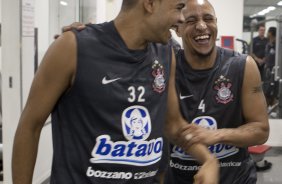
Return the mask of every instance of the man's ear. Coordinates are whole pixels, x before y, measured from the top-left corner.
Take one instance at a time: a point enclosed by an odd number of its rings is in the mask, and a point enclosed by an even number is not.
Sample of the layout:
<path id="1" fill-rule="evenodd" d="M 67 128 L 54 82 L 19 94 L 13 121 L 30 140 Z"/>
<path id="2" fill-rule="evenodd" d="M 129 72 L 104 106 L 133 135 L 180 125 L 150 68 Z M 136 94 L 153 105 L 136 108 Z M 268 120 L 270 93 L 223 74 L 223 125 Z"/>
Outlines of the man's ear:
<path id="1" fill-rule="evenodd" d="M 159 0 L 143 0 L 144 9 L 149 13 L 153 13 L 155 11 L 157 3 L 159 3 Z"/>

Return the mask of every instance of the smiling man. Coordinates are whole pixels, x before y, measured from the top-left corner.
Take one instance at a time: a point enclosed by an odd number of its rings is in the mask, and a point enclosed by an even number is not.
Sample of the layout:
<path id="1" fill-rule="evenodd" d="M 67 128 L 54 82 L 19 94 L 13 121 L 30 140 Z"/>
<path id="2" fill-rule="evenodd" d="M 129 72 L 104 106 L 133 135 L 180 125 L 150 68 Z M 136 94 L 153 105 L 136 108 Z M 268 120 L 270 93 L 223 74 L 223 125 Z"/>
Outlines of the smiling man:
<path id="1" fill-rule="evenodd" d="M 246 55 L 242 55 L 234 51 L 221 48 L 216 46 L 217 31 L 217 20 L 213 6 L 212 6 L 209 1 L 187 0 L 187 7 L 183 12 L 185 20 L 184 24 L 180 25 L 177 33 L 182 37 L 184 49 L 179 51 L 177 56 L 176 79 L 177 93 L 179 97 L 181 111 L 185 119 L 195 125 L 188 126 L 179 132 L 180 137 L 185 136 L 190 141 L 182 143 L 182 148 L 189 147 L 195 143 L 201 143 L 207 145 L 212 153 L 220 160 L 220 184 L 256 184 L 256 172 L 254 164 L 248 152 L 248 146 L 262 144 L 267 140 L 269 132 L 268 116 L 267 116 L 265 99 L 261 87 L 260 75 L 255 62 L 252 58 Z M 200 167 L 194 158 L 184 152 L 179 146 L 171 145 L 169 167 L 166 179 L 166 184 L 192 184 L 195 174 Z"/>

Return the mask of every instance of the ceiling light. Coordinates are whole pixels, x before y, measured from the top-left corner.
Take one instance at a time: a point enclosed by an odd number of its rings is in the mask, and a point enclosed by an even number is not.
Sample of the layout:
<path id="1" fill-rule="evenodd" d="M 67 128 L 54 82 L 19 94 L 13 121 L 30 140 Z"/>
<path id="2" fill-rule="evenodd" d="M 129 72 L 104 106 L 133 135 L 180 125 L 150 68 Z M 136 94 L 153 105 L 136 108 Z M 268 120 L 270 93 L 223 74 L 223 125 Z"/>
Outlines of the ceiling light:
<path id="1" fill-rule="evenodd" d="M 266 13 L 262 11 L 257 14 L 261 16 L 262 16 L 266 14 Z"/>
<path id="2" fill-rule="evenodd" d="M 275 10 L 277 8 L 273 6 L 269 6 L 267 9 L 271 11 Z"/>
<path id="3" fill-rule="evenodd" d="M 64 1 L 60 1 L 60 4 L 64 6 L 67 6 L 68 4 L 68 3 Z"/>
<path id="4" fill-rule="evenodd" d="M 282 1 L 281 1 L 277 3 L 278 6 L 282 6 Z"/>
<path id="5" fill-rule="evenodd" d="M 263 16 L 271 11 L 275 10 L 277 8 L 273 6 L 269 6 L 268 8 L 264 9 L 257 13 L 257 15 Z M 282 1 L 281 0 L 281 2 L 282 2 Z"/>

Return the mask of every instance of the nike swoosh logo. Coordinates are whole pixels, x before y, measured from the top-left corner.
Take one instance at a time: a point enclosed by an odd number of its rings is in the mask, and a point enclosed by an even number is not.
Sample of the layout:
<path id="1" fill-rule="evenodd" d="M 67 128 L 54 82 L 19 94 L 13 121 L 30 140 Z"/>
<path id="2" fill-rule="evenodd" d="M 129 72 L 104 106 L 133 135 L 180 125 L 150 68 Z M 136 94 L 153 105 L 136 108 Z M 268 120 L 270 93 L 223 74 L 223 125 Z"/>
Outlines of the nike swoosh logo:
<path id="1" fill-rule="evenodd" d="M 182 96 L 180 92 L 180 96 L 179 96 L 181 100 L 188 98 L 193 97 L 193 95 L 183 96 Z"/>
<path id="2" fill-rule="evenodd" d="M 111 80 L 106 79 L 106 78 L 105 76 L 102 80 L 102 84 L 106 85 L 107 84 L 117 81 L 118 80 L 122 78 L 109 79 Z"/>

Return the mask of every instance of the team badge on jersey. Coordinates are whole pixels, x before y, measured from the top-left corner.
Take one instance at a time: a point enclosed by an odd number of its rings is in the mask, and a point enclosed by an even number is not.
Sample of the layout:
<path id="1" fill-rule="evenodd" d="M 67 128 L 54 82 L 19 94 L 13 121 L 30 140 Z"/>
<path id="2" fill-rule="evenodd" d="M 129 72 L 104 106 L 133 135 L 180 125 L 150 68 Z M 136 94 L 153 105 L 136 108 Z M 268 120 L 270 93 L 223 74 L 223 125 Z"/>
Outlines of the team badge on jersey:
<path id="1" fill-rule="evenodd" d="M 218 104 L 219 103 L 226 104 L 232 101 L 233 101 L 234 96 L 230 88 L 231 88 L 232 84 L 229 79 L 228 79 L 221 75 L 215 82 L 214 87 L 215 90 L 217 90 L 217 93 L 215 97 Z"/>
<path id="2" fill-rule="evenodd" d="M 196 118 L 191 122 L 198 125 L 204 128 L 210 129 L 212 130 L 216 130 L 217 128 L 217 123 L 215 119 L 209 116 L 201 116 Z"/>
<path id="3" fill-rule="evenodd" d="M 239 149 L 236 147 L 231 145 L 221 144 L 210 145 L 209 148 L 210 152 L 214 154 L 218 159 L 225 158 L 233 155 L 237 153 L 238 153 Z M 216 130 L 217 128 L 217 122 L 213 117 L 209 116 L 201 116 L 192 120 L 192 123 L 194 123 L 204 128 L 206 128 L 212 130 Z M 188 154 L 185 153 L 180 147 L 176 146 L 174 146 L 171 153 L 171 157 L 178 158 L 182 160 L 195 160 L 193 157 Z"/>
<path id="4" fill-rule="evenodd" d="M 163 140 L 162 136 L 154 139 L 147 140 L 151 133 L 151 121 L 149 112 L 146 107 L 134 105 L 127 108 L 123 111 L 121 119 L 122 129 L 123 134 L 126 140 L 113 141 L 110 135 L 106 134 L 98 136 L 96 139 L 96 143 L 91 153 L 92 157 L 90 160 L 91 163 L 102 163 L 121 164 L 139 166 L 146 166 L 151 165 L 159 161 L 162 155 Z"/>
<path id="5" fill-rule="evenodd" d="M 145 108 L 141 106 L 132 106 L 124 110 L 122 117 L 122 121 L 123 133 L 126 139 L 129 140 L 144 140 L 148 138 L 151 132 L 151 123 L 150 116 L 146 108 Z"/>
<path id="6" fill-rule="evenodd" d="M 154 80 L 152 86 L 153 86 L 153 90 L 159 93 L 163 92 L 165 89 L 166 85 L 164 76 L 164 72 L 163 65 L 161 65 L 156 59 L 153 63 L 152 68 L 153 69 L 152 74 L 154 78 Z"/>

